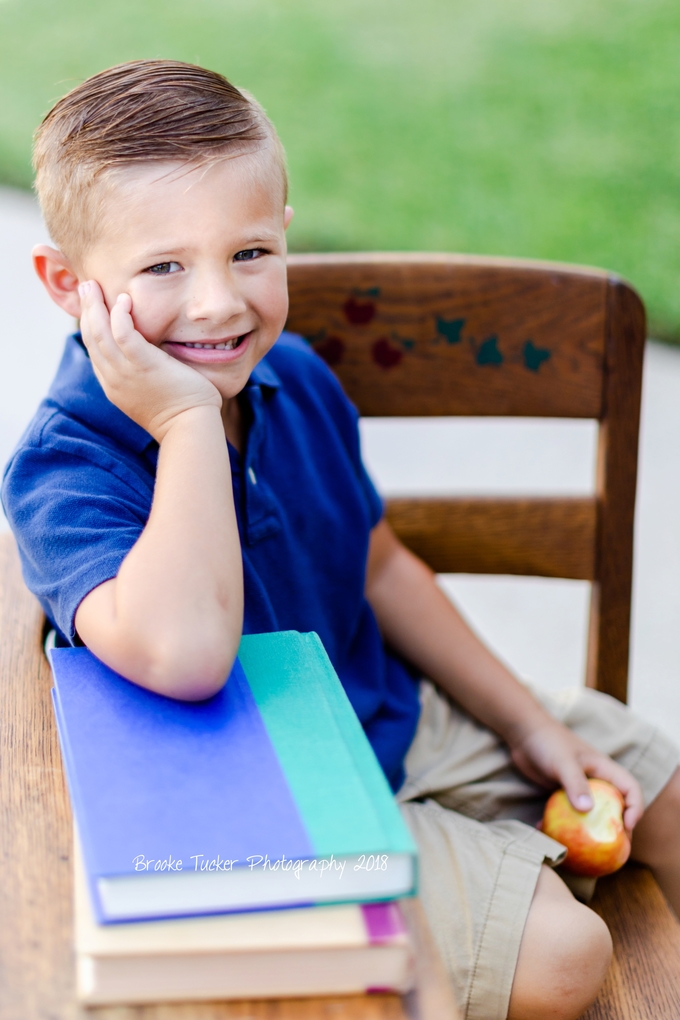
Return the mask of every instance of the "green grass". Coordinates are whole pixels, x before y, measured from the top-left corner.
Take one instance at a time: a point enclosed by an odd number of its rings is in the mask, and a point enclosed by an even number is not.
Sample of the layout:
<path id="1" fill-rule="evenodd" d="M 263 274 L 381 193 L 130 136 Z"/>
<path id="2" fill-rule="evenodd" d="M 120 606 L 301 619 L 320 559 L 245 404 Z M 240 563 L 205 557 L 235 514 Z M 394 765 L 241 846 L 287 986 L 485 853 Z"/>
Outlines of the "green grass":
<path id="1" fill-rule="evenodd" d="M 654 335 L 680 341 L 680 9 L 677 0 L 236 0 L 120 0 L 106 4 L 83 0 L 0 0 L 0 181 L 26 186 L 30 183 L 29 153 L 31 132 L 53 101 L 76 82 L 112 63 L 140 57 L 166 56 L 196 61 L 219 70 L 257 95 L 276 123 L 288 152 L 296 217 L 289 233 L 294 249 L 411 249 L 452 250 L 557 259 L 601 265 L 624 274 L 639 288 L 649 307 Z"/>

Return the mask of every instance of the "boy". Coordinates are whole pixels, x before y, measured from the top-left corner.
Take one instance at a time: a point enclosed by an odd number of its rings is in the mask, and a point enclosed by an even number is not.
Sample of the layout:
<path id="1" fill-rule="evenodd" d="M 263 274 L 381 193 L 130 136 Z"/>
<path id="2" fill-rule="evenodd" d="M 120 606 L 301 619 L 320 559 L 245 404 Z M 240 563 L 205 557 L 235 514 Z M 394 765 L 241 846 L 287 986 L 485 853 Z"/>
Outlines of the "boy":
<path id="1" fill-rule="evenodd" d="M 84 82 L 56 104 L 36 134 L 37 191 L 55 247 L 35 248 L 35 268 L 53 300 L 80 322 L 81 333 L 69 338 L 57 378 L 7 468 L 2 497 L 21 552 L 25 577 L 65 642 L 82 641 L 102 660 L 137 684 L 176 698 L 202 699 L 219 690 L 229 672 L 243 631 L 316 630 L 320 635 L 420 845 L 423 899 L 466 1017 L 488 1020 L 577 1017 L 598 993 L 612 949 L 603 921 L 575 900 L 553 869 L 563 849 L 536 829 L 546 790 L 562 784 L 577 808 L 591 806 L 585 775 L 609 779 L 624 793 L 635 858 L 650 864 L 676 910 L 680 913 L 680 777 L 675 749 L 659 734 L 609 698 L 586 691 L 538 701 L 480 643 L 436 585 L 432 573 L 399 543 L 382 517 L 381 503 L 361 464 L 356 415 L 330 372 L 300 340 L 281 333 L 287 314 L 285 229 L 290 221 L 283 153 L 273 128 L 258 105 L 216 73 L 170 61 L 142 61 L 110 69 Z"/>

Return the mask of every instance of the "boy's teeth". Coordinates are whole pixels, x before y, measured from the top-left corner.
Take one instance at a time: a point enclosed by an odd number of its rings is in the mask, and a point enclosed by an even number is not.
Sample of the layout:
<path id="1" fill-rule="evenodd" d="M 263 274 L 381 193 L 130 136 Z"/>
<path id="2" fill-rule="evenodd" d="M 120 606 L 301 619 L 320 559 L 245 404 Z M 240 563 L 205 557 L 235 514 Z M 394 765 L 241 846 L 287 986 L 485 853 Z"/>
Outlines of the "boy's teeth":
<path id="1" fill-rule="evenodd" d="M 236 347 L 240 338 L 238 337 L 225 342 L 221 342 L 217 344 L 188 343 L 184 344 L 185 346 L 197 349 L 231 350 Z"/>

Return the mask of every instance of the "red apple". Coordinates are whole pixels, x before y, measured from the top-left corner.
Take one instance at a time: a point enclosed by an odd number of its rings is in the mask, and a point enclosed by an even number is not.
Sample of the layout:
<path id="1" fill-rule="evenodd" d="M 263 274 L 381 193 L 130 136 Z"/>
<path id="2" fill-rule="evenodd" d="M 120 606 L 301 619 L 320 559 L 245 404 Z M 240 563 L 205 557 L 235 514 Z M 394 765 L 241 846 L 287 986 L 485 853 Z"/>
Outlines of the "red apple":
<path id="1" fill-rule="evenodd" d="M 599 877 L 613 872 L 620 868 L 629 857 L 631 846 L 629 837 L 623 825 L 624 798 L 618 789 L 608 782 L 600 779 L 588 779 L 594 806 L 587 812 L 577 811 L 570 803 L 564 790 L 559 790 L 552 794 L 546 804 L 542 825 L 543 832 L 565 846 L 568 852 L 563 867 L 572 874 L 593 877 Z"/>

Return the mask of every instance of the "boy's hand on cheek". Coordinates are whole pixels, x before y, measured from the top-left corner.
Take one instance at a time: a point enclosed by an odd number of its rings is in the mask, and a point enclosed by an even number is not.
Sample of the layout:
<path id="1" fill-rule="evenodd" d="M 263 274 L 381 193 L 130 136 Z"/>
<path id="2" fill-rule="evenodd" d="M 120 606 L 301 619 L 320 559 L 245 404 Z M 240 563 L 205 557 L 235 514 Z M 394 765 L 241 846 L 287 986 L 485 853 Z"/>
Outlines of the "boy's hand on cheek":
<path id="1" fill-rule="evenodd" d="M 564 726 L 552 719 L 548 719 L 545 724 L 533 729 L 519 739 L 510 749 L 514 764 L 533 781 L 546 788 L 563 787 L 576 810 L 588 811 L 593 805 L 586 777 L 608 780 L 623 794 L 625 802 L 624 824 L 630 832 L 642 816 L 644 805 L 641 788 L 632 775 L 620 765 L 588 744 Z"/>
<path id="2" fill-rule="evenodd" d="M 160 442 L 178 417 L 199 407 L 222 407 L 222 397 L 214 385 L 197 371 L 173 358 L 149 342 L 135 329 L 131 314 L 132 302 L 128 294 L 120 294 L 109 315 L 99 285 L 93 280 L 80 285 L 81 311 L 81 332 L 96 375 L 108 399 Z"/>

